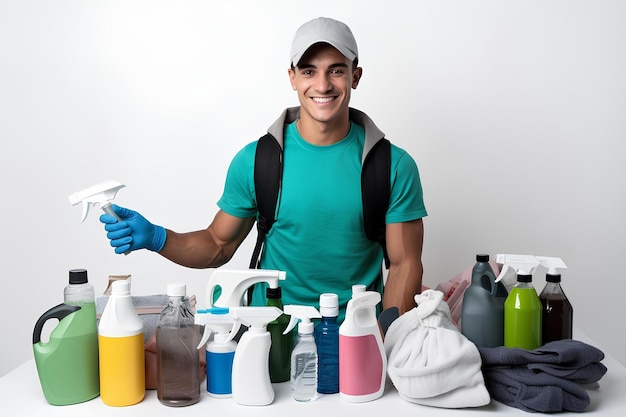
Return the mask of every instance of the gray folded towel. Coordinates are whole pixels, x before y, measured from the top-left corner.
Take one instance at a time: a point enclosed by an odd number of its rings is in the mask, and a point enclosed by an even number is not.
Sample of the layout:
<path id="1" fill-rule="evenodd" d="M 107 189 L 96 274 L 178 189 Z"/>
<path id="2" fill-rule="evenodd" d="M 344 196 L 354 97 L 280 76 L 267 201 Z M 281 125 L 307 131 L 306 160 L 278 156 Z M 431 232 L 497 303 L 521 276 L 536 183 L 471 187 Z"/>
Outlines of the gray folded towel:
<path id="1" fill-rule="evenodd" d="M 585 410 L 590 402 L 587 392 L 577 383 L 545 373 L 537 373 L 525 367 L 516 366 L 509 368 L 484 370 L 485 382 L 488 390 L 492 398 L 507 405 L 531 412 L 539 412 L 546 413 L 566 411 L 581 412 Z"/>
<path id="2" fill-rule="evenodd" d="M 496 368 L 516 366 L 524 366 L 536 372 L 543 372 L 582 384 L 588 384 L 596 382 L 606 373 L 607 369 L 600 361 L 604 358 L 604 353 L 599 349 L 581 341 L 570 339 L 565 339 L 547 343 L 543 346 L 532 351 L 519 348 L 507 348 L 503 347 L 487 348 L 479 348 L 482 361 L 482 368 Z"/>
<path id="3" fill-rule="evenodd" d="M 482 363 L 482 369 L 487 388 L 493 398 L 508 405 L 532 412 L 584 411 L 589 403 L 589 398 L 582 384 L 593 384 L 600 380 L 608 370 L 600 361 L 604 358 L 604 353 L 597 348 L 577 340 L 567 339 L 548 343 L 532 351 L 519 348 L 509 348 L 503 347 L 487 348 L 479 347 Z"/>

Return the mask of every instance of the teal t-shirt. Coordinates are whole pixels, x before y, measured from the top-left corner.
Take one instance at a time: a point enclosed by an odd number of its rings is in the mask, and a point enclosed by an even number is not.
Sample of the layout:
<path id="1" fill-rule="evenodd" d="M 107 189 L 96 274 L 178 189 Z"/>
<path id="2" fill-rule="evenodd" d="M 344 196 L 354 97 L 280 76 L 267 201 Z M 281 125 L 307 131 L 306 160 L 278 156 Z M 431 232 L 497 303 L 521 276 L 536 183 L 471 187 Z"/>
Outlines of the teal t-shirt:
<path id="1" fill-rule="evenodd" d="M 295 122 L 285 126 L 283 180 L 282 189 L 277 208 L 276 220 L 267 236 L 264 250 L 260 260 L 262 268 L 286 271 L 286 280 L 281 282 L 283 304 L 309 305 L 318 308 L 320 293 L 335 293 L 339 296 L 340 314 L 339 321 L 343 320 L 346 305 L 351 297 L 352 284 L 365 284 L 368 289 L 383 292 L 381 269 L 383 255 L 379 245 L 367 239 L 364 231 L 361 192 L 361 165 L 365 134 L 362 127 L 353 122 L 347 136 L 338 143 L 328 146 L 315 146 L 305 141 L 298 133 Z M 426 216 L 419 173 L 415 162 L 404 150 L 392 145 L 391 202 L 386 217 L 386 223 L 410 221 Z M 256 141 L 244 148 L 235 156 L 228 170 L 224 192 L 217 205 L 226 213 L 241 218 L 257 216 L 253 173 Z M 266 305 L 265 286 L 257 286 L 254 291 L 253 305 Z"/>

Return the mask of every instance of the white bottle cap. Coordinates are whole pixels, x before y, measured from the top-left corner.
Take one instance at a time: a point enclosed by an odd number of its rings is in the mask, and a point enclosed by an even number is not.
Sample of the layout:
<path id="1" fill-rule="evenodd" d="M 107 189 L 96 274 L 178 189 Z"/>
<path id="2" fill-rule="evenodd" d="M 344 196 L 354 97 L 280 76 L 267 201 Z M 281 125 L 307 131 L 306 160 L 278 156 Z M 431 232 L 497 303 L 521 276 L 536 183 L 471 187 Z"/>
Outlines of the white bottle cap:
<path id="1" fill-rule="evenodd" d="M 356 284 L 352 286 L 352 294 L 354 295 L 360 293 L 362 293 L 366 291 L 366 286 L 363 284 Z"/>
<path id="2" fill-rule="evenodd" d="M 111 295 L 129 295 L 130 293 L 130 281 L 131 280 L 128 279 L 124 280 L 117 280 L 112 283 L 111 291 Z"/>
<path id="3" fill-rule="evenodd" d="M 184 297 L 186 294 L 186 284 L 182 283 L 169 283 L 167 286 L 167 295 L 171 297 Z"/>
<path id="4" fill-rule="evenodd" d="M 320 312 L 323 317 L 334 317 L 338 316 L 338 298 L 337 294 L 329 293 L 324 293 L 320 295 L 319 306 L 320 304 Z"/>
<path id="5" fill-rule="evenodd" d="M 301 321 L 298 326 L 298 333 L 301 334 L 312 334 L 314 329 L 314 327 L 313 323 L 309 320 L 305 321 Z"/>

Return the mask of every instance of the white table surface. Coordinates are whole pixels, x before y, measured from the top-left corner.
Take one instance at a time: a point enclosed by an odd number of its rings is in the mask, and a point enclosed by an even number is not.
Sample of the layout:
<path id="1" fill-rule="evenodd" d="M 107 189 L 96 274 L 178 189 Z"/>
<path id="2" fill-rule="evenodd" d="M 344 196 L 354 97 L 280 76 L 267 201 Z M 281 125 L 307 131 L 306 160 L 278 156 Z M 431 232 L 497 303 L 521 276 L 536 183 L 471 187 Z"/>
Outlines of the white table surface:
<path id="1" fill-rule="evenodd" d="M 167 407 L 159 403 L 155 390 L 148 390 L 143 401 L 135 405 L 126 407 L 111 407 L 104 404 L 99 397 L 84 403 L 65 406 L 52 406 L 44 399 L 33 358 L 0 379 L 0 415 L 5 416 L 61 416 L 65 417 L 78 416 L 82 417 L 107 416 L 208 416 L 232 417 L 241 415 L 268 416 L 273 417 L 287 415 L 302 417 L 332 417 L 340 415 L 377 415 L 384 416 L 387 412 L 405 416 L 419 415 L 424 416 L 448 416 L 471 412 L 474 417 L 492 415 L 496 412 L 500 415 L 530 415 L 525 411 L 505 405 L 494 400 L 486 406 L 472 409 L 449 409 L 428 407 L 407 402 L 400 398 L 396 390 L 388 379 L 383 396 L 376 400 L 364 403 L 349 403 L 342 400 L 338 394 L 321 396 L 313 402 L 300 403 L 293 400 L 290 395 L 288 383 L 274 384 L 275 398 L 272 404 L 265 406 L 244 406 L 236 404 L 231 398 L 218 399 L 208 396 L 203 385 L 200 401 L 194 405 L 178 408 Z M 626 416 L 626 368 L 611 356 L 606 356 L 602 362 L 609 370 L 599 382 L 600 388 L 588 391 L 591 402 L 584 414 L 601 414 L 605 416 Z M 579 332 L 575 331 L 575 338 L 601 348 Z M 579 413 L 560 413 L 559 416 L 568 414 L 579 415 Z"/>

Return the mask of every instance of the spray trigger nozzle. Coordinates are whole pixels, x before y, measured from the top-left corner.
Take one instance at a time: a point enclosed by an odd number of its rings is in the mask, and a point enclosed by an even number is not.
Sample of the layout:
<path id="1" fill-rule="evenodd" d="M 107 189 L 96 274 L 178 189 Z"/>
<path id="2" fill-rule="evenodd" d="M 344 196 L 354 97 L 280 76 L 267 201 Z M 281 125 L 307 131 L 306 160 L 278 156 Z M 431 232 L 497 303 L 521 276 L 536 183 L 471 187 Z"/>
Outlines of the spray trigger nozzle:
<path id="1" fill-rule="evenodd" d="M 115 197 L 117 193 L 120 189 L 125 187 L 125 185 L 115 180 L 109 180 L 95 185 L 80 191 L 75 192 L 68 196 L 69 201 L 71 205 L 76 205 L 82 202 L 82 209 L 81 224 L 85 220 L 88 214 L 90 206 L 97 203 L 104 211 L 117 217 L 112 210 L 106 210 L 110 208 L 111 202 Z"/>
<path id="2" fill-rule="evenodd" d="M 301 321 L 298 332 L 308 334 L 313 332 L 313 323 L 311 322 L 311 318 L 321 318 L 321 315 L 318 310 L 311 306 L 292 305 L 288 305 L 284 307 L 285 314 L 290 315 L 290 321 L 283 334 L 289 333 L 299 321 Z"/>

